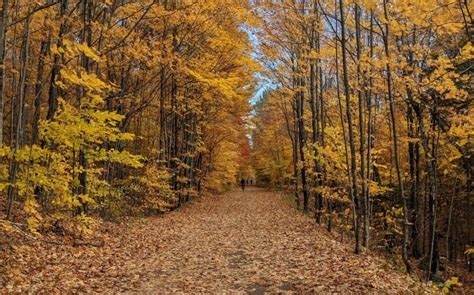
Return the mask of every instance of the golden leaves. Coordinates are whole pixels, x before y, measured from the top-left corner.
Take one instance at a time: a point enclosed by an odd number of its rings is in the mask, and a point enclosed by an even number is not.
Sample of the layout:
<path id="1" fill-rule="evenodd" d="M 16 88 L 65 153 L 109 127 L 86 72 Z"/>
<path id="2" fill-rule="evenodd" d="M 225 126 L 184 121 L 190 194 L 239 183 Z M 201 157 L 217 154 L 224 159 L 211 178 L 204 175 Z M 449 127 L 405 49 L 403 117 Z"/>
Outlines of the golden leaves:
<path id="1" fill-rule="evenodd" d="M 57 45 L 53 44 L 50 49 L 51 53 L 54 55 L 60 54 L 64 54 L 66 58 L 74 58 L 83 55 L 91 59 L 96 62 L 102 61 L 99 53 L 93 48 L 87 45 L 87 43 L 80 43 L 72 41 L 68 39 L 62 39 L 62 47 L 57 47 Z"/>

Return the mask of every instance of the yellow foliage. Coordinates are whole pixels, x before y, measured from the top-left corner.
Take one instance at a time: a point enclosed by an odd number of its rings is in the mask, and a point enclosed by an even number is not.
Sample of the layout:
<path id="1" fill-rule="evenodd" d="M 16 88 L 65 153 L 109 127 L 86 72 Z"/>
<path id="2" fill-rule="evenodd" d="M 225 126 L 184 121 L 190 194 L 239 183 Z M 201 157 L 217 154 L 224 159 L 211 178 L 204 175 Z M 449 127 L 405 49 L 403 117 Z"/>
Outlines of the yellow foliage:
<path id="1" fill-rule="evenodd" d="M 459 281 L 457 277 L 451 277 L 451 278 L 444 282 L 442 290 L 444 294 L 448 294 L 453 287 L 461 287 L 462 285 Z"/>

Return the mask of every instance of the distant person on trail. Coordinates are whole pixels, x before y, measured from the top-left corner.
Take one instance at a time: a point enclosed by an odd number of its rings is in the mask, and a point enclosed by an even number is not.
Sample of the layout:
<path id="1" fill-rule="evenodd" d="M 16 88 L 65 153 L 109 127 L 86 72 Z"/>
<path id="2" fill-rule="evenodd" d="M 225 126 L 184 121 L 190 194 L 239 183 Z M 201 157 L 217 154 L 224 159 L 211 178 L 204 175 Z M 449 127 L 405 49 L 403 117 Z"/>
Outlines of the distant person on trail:
<path id="1" fill-rule="evenodd" d="M 243 192 L 245 189 L 245 185 L 246 183 L 244 179 L 241 179 L 240 184 Z"/>

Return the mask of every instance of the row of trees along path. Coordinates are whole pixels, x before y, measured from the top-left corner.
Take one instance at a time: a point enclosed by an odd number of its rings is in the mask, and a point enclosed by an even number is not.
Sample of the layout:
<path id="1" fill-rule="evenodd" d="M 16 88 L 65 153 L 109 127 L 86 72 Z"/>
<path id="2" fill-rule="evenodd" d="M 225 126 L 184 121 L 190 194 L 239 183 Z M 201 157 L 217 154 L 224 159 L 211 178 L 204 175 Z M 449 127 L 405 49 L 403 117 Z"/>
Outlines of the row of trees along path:
<path id="1" fill-rule="evenodd" d="M 354 251 L 381 250 L 391 257 L 401 258 L 408 273 L 423 270 L 425 281 L 431 280 L 445 286 L 451 285 L 465 272 L 474 270 L 473 203 L 473 99 L 473 1 L 397 1 L 383 0 L 343 1 L 271 1 L 261 8 L 265 21 L 259 33 L 262 57 L 267 68 L 267 74 L 272 83 L 257 101 L 255 109 L 255 127 L 252 132 L 252 159 L 258 181 L 274 187 L 292 187 L 295 201 L 304 212 L 313 212 L 316 223 L 327 225 L 328 230 L 344 227 L 353 233 L 355 240 Z M 464 274 L 464 282 L 469 284 L 473 274 Z"/>

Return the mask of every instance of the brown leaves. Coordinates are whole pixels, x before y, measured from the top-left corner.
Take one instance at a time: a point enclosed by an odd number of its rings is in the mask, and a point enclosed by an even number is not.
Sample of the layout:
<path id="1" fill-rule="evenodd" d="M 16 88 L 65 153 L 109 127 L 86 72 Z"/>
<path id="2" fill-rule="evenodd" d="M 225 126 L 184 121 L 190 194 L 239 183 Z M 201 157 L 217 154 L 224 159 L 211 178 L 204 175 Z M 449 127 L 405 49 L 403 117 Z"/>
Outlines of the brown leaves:
<path id="1" fill-rule="evenodd" d="M 125 224 L 104 223 L 97 241 L 104 239 L 104 246 L 96 247 L 85 244 L 74 247 L 71 243 L 61 246 L 36 242 L 28 246 L 17 246 L 11 253 L 7 276 L 8 280 L 1 291 L 62 293 L 79 292 L 211 292 L 316 292 L 361 292 L 390 293 L 406 291 L 414 282 L 403 274 L 382 269 L 383 260 L 366 255 L 354 256 L 350 246 L 335 241 L 320 228 L 314 225 L 312 220 L 290 208 L 282 195 L 254 189 L 244 193 L 234 192 L 219 197 L 208 197 L 163 217 L 129 219 Z"/>

